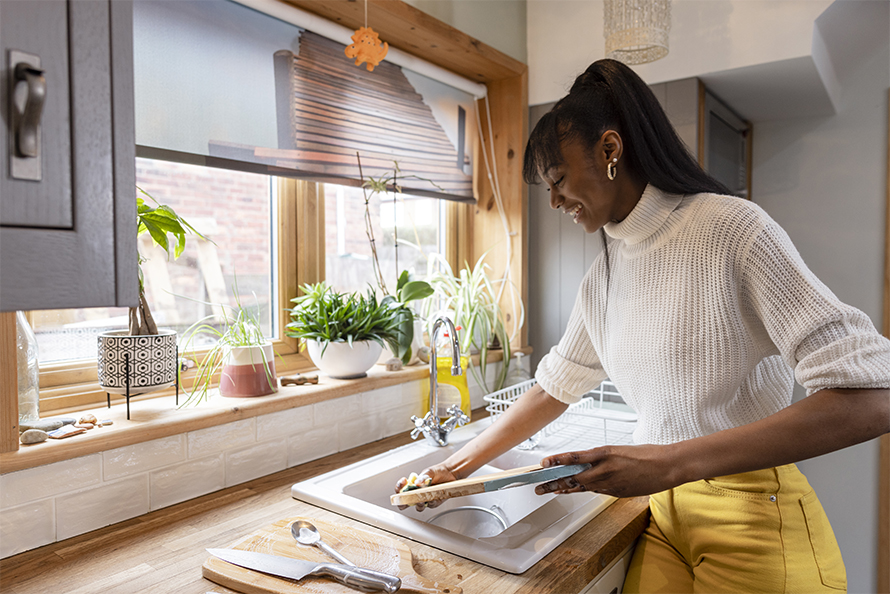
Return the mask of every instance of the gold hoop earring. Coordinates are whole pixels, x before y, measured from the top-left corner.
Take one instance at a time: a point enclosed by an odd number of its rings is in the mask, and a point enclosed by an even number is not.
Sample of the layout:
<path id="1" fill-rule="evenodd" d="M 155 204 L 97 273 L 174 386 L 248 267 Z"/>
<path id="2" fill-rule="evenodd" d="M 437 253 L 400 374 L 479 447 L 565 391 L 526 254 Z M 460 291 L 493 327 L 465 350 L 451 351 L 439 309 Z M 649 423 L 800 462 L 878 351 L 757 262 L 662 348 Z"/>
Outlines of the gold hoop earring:
<path id="1" fill-rule="evenodd" d="M 614 180 L 617 174 L 617 166 L 616 166 L 618 159 L 614 158 L 607 166 L 607 175 L 610 180 Z"/>

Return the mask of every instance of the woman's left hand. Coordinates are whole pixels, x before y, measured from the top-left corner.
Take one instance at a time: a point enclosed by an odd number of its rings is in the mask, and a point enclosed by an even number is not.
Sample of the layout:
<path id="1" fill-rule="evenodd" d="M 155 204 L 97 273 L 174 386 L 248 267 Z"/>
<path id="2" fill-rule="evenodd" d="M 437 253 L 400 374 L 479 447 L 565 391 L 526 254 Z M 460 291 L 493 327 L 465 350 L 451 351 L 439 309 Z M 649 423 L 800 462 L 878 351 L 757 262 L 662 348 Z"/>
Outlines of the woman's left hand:
<path id="1" fill-rule="evenodd" d="M 633 446 L 605 446 L 588 450 L 563 453 L 544 458 L 541 463 L 543 467 L 584 463 L 592 463 L 592 468 L 572 476 L 538 485 L 535 490 L 538 495 L 550 493 L 569 493 L 587 491 L 605 494 L 616 497 L 629 497 L 647 495 L 669 489 L 681 483 L 676 477 L 676 469 L 669 457 L 670 446 L 654 445 L 637 445 Z"/>

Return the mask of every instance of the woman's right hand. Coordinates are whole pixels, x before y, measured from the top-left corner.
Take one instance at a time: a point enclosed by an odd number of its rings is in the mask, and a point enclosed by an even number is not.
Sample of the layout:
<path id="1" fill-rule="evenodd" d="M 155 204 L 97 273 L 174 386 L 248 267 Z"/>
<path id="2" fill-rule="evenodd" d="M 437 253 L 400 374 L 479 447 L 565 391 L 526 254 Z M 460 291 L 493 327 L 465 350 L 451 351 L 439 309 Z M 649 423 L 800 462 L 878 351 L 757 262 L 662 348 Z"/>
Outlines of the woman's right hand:
<path id="1" fill-rule="evenodd" d="M 420 475 L 425 475 L 431 479 L 430 485 L 443 483 L 457 480 L 457 478 L 449 468 L 444 464 L 437 464 L 423 470 Z M 444 503 L 445 499 L 416 504 L 414 508 L 418 511 L 422 511 L 427 508 L 434 508 Z M 395 489 L 395 493 L 400 493 L 402 489 L 407 483 L 407 477 L 402 477 L 396 484 Z M 398 505 L 399 510 L 404 509 L 410 506 L 404 505 Z"/>

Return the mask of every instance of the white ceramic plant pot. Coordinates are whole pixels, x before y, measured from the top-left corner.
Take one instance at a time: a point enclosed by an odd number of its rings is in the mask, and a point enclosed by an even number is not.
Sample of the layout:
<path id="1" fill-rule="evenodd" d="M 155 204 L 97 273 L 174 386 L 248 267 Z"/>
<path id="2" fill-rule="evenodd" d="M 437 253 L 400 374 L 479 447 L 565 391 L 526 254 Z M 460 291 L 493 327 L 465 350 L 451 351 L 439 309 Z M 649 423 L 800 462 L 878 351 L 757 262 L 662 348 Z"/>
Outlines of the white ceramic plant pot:
<path id="1" fill-rule="evenodd" d="M 275 355 L 270 342 L 262 345 L 233 348 L 226 359 L 221 372 L 219 388 L 220 394 L 225 397 L 253 397 L 266 395 L 277 391 L 277 379 L 274 359 Z"/>
<path id="2" fill-rule="evenodd" d="M 125 394 L 136 395 L 150 392 L 174 385 L 176 380 L 177 358 L 177 337 L 175 331 L 168 329 L 161 329 L 157 335 L 137 336 L 130 336 L 127 330 L 105 332 L 98 337 L 98 381 L 102 389 L 107 393 Z"/>
<path id="3" fill-rule="evenodd" d="M 345 342 L 330 342 L 322 355 L 322 344 L 316 341 L 307 341 L 307 350 L 311 359 L 323 374 L 336 379 L 349 379 L 365 377 L 368 370 L 375 364 L 382 350 L 382 346 L 373 341 L 354 342 L 351 346 Z"/>

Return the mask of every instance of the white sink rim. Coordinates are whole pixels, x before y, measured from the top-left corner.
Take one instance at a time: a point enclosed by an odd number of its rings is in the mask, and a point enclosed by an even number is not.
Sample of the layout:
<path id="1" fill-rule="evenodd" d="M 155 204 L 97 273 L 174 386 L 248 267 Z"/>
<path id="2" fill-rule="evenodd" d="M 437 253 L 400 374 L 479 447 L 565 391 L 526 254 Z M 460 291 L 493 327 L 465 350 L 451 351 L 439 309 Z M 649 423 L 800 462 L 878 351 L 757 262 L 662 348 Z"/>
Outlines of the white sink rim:
<path id="1" fill-rule="evenodd" d="M 498 535 L 485 538 L 470 538 L 435 525 L 404 515 L 396 507 L 386 508 L 346 494 L 344 490 L 354 483 L 383 474 L 379 467 L 396 468 L 408 461 L 456 449 L 489 426 L 491 420 L 483 419 L 455 430 L 451 435 L 451 443 L 447 448 L 439 448 L 420 440 L 293 485 L 292 497 L 387 531 L 509 573 L 519 574 L 524 572 L 615 501 L 613 497 L 591 493 L 545 496 L 545 503 L 525 517 L 518 520 Z M 552 451 L 537 449 L 533 452 L 510 451 L 501 458 L 536 458 L 533 463 Z M 526 491 L 529 497 L 536 497 L 532 485 L 508 489 L 514 492 Z M 545 526 L 543 530 L 529 534 L 530 525 Z"/>

